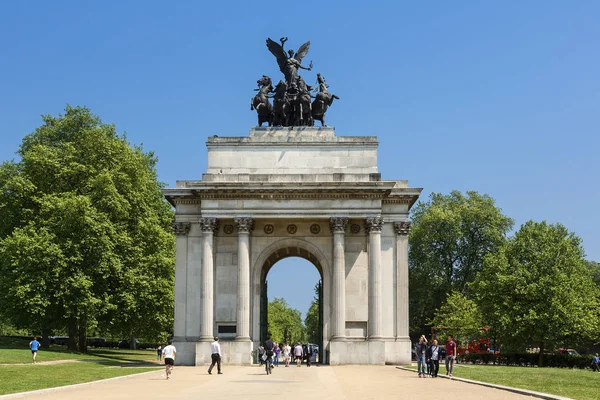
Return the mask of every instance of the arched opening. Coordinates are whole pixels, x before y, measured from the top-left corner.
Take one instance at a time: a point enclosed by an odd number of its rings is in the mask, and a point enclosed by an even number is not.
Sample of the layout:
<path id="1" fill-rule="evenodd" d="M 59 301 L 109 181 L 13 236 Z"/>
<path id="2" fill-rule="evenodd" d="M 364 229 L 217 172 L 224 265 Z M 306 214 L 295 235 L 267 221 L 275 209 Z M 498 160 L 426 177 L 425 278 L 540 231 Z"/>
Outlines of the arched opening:
<path id="1" fill-rule="evenodd" d="M 257 332 L 260 342 L 264 341 L 270 326 L 268 311 L 268 302 L 282 296 L 288 303 L 291 308 L 301 308 L 303 324 L 313 298 L 318 298 L 318 326 L 310 338 L 310 343 L 318 347 L 317 359 L 319 363 L 327 362 L 326 357 L 327 335 L 327 322 L 329 311 L 327 299 L 329 295 L 327 285 L 330 279 L 325 259 L 317 249 L 307 242 L 294 240 L 293 244 L 289 242 L 273 244 L 271 248 L 266 250 L 258 260 L 257 269 L 261 273 L 255 276 L 255 281 L 260 294 L 255 310 L 259 328 Z M 289 333 L 284 337 L 278 339 L 291 342 L 296 339 Z M 298 307 L 298 303 L 305 306 Z"/>

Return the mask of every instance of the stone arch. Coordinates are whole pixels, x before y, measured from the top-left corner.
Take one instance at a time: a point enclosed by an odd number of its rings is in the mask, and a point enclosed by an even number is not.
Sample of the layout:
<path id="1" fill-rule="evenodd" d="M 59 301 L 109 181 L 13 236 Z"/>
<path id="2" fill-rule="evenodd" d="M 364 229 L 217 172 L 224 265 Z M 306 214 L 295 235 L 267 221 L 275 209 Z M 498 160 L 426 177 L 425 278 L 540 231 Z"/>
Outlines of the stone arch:
<path id="1" fill-rule="evenodd" d="M 321 305 L 323 310 L 323 349 L 327 349 L 329 334 L 330 319 L 331 273 L 331 263 L 329 257 L 315 244 L 303 239 L 293 238 L 282 238 L 273 242 L 262 250 L 252 265 L 252 314 L 251 318 L 252 330 L 252 339 L 256 344 L 260 339 L 260 297 L 263 284 L 270 269 L 279 261 L 285 258 L 292 257 L 300 257 L 312 263 L 317 269 L 321 276 L 323 287 L 323 304 Z"/>

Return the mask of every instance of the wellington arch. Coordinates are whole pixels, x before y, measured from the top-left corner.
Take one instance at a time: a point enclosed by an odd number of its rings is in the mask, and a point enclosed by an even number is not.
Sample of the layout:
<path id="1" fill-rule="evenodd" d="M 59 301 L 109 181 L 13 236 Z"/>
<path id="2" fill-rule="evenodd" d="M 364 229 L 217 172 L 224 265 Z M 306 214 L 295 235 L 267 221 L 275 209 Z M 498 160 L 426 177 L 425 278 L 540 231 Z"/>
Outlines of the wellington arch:
<path id="1" fill-rule="evenodd" d="M 178 351 L 178 365 L 204 365 L 210 362 L 210 341 L 219 335 L 225 364 L 252 364 L 251 351 L 259 346 L 265 328 L 261 322 L 261 295 L 267 271 L 280 259 L 294 256 L 306 259 L 318 269 L 323 283 L 322 309 L 323 361 L 330 364 L 409 364 L 411 359 L 411 344 L 408 334 L 408 256 L 409 210 L 419 197 L 421 189 L 409 187 L 407 180 L 383 180 L 377 165 L 378 138 L 373 136 L 336 136 L 334 128 L 300 127 L 255 127 L 244 137 L 210 137 L 207 142 L 208 166 L 201 180 L 178 181 L 175 188 L 164 189 L 164 194 L 176 211 L 174 230 L 176 235 L 175 312 L 174 343 Z"/>

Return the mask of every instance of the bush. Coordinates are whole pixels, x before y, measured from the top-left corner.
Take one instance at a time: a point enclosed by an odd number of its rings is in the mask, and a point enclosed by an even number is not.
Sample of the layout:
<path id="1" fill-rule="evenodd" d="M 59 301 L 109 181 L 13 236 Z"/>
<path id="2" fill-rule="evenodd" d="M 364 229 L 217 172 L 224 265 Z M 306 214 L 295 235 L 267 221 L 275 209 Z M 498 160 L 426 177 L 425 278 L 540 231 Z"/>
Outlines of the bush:
<path id="1" fill-rule="evenodd" d="M 489 353 L 478 354 L 474 353 L 464 354 L 458 356 L 458 362 L 477 364 L 490 364 L 510 366 L 528 366 L 532 367 L 537 366 L 539 355 L 530 353 L 502 353 L 497 355 Z M 591 367 L 592 355 L 584 355 L 574 356 L 566 354 L 544 354 L 544 367 L 567 368 L 576 368 L 583 369 Z"/>

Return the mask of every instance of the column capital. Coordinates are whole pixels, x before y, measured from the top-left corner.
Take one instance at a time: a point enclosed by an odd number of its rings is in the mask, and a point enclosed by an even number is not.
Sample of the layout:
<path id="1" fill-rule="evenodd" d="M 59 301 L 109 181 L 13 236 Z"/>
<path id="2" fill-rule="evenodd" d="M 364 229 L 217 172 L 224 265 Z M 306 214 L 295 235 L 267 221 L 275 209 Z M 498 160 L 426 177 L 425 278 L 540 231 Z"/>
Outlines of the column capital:
<path id="1" fill-rule="evenodd" d="M 369 217 L 365 219 L 367 233 L 381 233 L 382 228 L 383 224 L 383 220 L 381 216 L 376 216 L 374 217 Z"/>
<path id="2" fill-rule="evenodd" d="M 191 227 L 191 223 L 189 222 L 172 222 L 171 225 L 173 232 L 176 236 L 187 236 L 189 233 Z"/>
<path id="3" fill-rule="evenodd" d="M 217 218 L 209 217 L 203 217 L 198 220 L 198 221 L 200 225 L 202 232 L 215 232 L 218 228 L 218 220 Z"/>
<path id="4" fill-rule="evenodd" d="M 411 225 L 412 225 L 410 221 L 403 221 L 401 222 L 394 222 L 393 224 L 394 230 L 397 235 L 406 236 L 409 234 L 411 229 Z"/>
<path id="5" fill-rule="evenodd" d="M 344 233 L 346 229 L 348 222 L 349 218 L 347 217 L 331 217 L 329 223 L 331 232 L 334 233 Z"/>
<path id="6" fill-rule="evenodd" d="M 253 218 L 249 217 L 237 217 L 233 219 L 238 231 L 238 233 L 250 233 L 254 226 L 254 222 Z"/>

